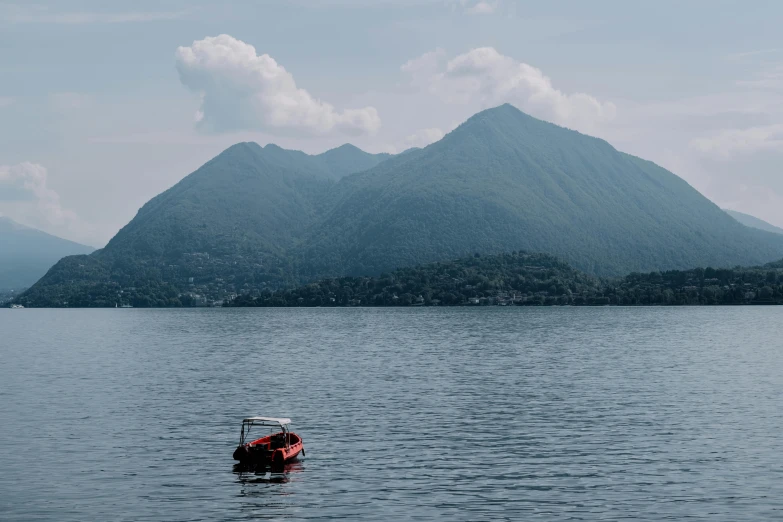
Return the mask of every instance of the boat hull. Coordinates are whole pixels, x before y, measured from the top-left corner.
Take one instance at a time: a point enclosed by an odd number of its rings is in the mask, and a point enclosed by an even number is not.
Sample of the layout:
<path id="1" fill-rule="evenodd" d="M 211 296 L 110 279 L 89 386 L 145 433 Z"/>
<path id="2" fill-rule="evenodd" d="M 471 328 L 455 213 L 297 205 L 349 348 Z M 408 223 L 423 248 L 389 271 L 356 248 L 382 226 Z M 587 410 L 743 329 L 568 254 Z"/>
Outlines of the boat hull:
<path id="1" fill-rule="evenodd" d="M 300 437 L 293 433 L 287 434 L 288 440 L 279 440 L 284 435 L 282 433 L 272 435 L 238 446 L 233 454 L 233 458 L 243 464 L 257 466 L 279 466 L 292 461 L 298 457 L 300 453 L 304 453 L 303 443 Z"/>

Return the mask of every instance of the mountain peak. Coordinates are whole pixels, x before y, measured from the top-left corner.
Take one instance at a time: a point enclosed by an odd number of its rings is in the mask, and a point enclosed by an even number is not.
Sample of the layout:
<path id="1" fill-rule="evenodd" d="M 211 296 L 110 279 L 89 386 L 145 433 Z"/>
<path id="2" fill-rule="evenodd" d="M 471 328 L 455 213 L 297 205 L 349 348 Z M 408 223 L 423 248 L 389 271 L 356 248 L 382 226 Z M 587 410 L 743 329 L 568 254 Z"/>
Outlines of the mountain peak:
<path id="1" fill-rule="evenodd" d="M 319 154 L 316 154 L 315 157 L 324 158 L 339 156 L 351 156 L 355 157 L 362 156 L 369 156 L 370 154 L 349 143 L 344 144 L 328 150 Z"/>
<path id="2" fill-rule="evenodd" d="M 507 102 L 495 107 L 488 109 L 482 112 L 500 112 L 515 113 L 519 113 L 528 115 L 522 111 L 512 104 Z"/>
<path id="3" fill-rule="evenodd" d="M 254 150 L 259 150 L 263 148 L 256 142 L 239 142 L 229 147 L 223 151 L 224 153 L 229 152 L 247 151 Z"/>
<path id="4" fill-rule="evenodd" d="M 535 119 L 534 117 L 524 112 L 515 106 L 509 103 L 504 103 L 504 104 L 483 110 L 473 115 L 470 119 L 478 119 L 490 117 L 490 118 L 507 117 L 525 117 Z"/>
<path id="5" fill-rule="evenodd" d="M 469 118 L 441 140 L 432 145 L 447 150 L 457 149 L 468 155 L 482 149 L 490 155 L 509 153 L 520 148 L 542 147 L 550 149 L 563 141 L 563 134 L 569 131 L 550 123 L 531 117 L 510 104 L 505 104 L 484 110 Z"/>
<path id="6" fill-rule="evenodd" d="M 335 148 L 329 150 L 323 153 L 324 154 L 334 151 L 352 152 L 356 152 L 367 153 L 355 145 L 348 143 L 344 144 L 339 146 Z"/>
<path id="7" fill-rule="evenodd" d="M 385 154 L 374 154 L 366 152 L 352 144 L 347 143 L 312 157 L 321 161 L 334 173 L 335 180 L 345 175 L 363 171 L 374 167 L 389 157 L 391 155 Z"/>
<path id="8" fill-rule="evenodd" d="M 510 124 L 545 125 L 557 128 L 563 128 L 551 123 L 534 117 L 526 113 L 509 103 L 506 103 L 502 105 L 486 109 L 477 113 L 464 122 L 460 127 L 467 124 L 472 124 L 492 122 L 499 124 Z"/>
<path id="9" fill-rule="evenodd" d="M 478 147 L 492 155 L 521 154 L 560 154 L 568 150 L 585 147 L 600 149 L 607 153 L 618 153 L 608 142 L 532 116 L 507 103 L 502 105 L 481 111 L 471 117 L 435 145 L 441 144 L 444 149 L 461 148 L 467 150 Z"/>

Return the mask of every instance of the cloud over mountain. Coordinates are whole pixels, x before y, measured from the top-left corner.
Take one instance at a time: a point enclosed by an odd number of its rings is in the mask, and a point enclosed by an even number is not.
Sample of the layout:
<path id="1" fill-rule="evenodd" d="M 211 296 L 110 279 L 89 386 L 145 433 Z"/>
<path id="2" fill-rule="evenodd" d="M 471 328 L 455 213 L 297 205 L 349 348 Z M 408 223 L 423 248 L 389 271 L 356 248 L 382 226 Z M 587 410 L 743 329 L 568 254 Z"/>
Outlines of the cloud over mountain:
<path id="1" fill-rule="evenodd" d="M 17 195 L 11 198 L 0 198 L 0 209 L 5 208 L 7 213 L 40 227 L 56 226 L 65 227 L 77 221 L 78 217 L 75 213 L 62 207 L 59 194 L 48 186 L 48 173 L 46 168 L 39 164 L 25 162 L 15 165 L 0 165 L 0 197 L 5 192 Z M 25 194 L 30 197 L 20 200 L 19 194 Z"/>
<path id="2" fill-rule="evenodd" d="M 568 94 L 554 87 L 551 80 L 539 69 L 502 54 L 492 47 L 475 48 L 447 61 L 445 51 L 439 49 L 425 54 L 404 64 L 402 70 L 410 74 L 414 84 L 426 87 L 432 93 L 451 103 L 460 104 L 477 103 L 483 108 L 505 103 L 510 103 L 531 114 L 558 124 L 589 132 L 599 124 L 614 119 L 617 110 L 613 103 L 600 101 L 591 95 L 579 92 Z"/>
<path id="3" fill-rule="evenodd" d="M 308 135 L 338 132 L 350 135 L 372 134 L 378 130 L 381 123 L 375 107 L 338 110 L 333 105 L 317 99 L 304 89 L 298 87 L 292 75 L 268 54 L 258 55 L 254 46 L 224 34 L 195 41 L 191 46 L 178 48 L 176 52 L 176 64 L 182 84 L 202 96 L 202 104 L 196 118 L 198 127 L 215 132 L 242 130 L 276 130 Z"/>

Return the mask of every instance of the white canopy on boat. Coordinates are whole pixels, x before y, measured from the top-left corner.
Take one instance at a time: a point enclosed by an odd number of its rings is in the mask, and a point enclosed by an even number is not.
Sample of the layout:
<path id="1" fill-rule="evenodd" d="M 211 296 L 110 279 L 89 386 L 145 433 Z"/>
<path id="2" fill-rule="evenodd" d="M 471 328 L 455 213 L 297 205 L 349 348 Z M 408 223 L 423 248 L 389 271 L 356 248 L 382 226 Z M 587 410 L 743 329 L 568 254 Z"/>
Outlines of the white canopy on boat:
<path id="1" fill-rule="evenodd" d="M 263 422 L 277 424 L 281 425 L 281 426 L 290 424 L 291 420 L 288 418 L 282 418 L 260 417 L 249 417 L 251 418 L 246 418 L 242 421 L 245 422 L 261 423 Z"/>

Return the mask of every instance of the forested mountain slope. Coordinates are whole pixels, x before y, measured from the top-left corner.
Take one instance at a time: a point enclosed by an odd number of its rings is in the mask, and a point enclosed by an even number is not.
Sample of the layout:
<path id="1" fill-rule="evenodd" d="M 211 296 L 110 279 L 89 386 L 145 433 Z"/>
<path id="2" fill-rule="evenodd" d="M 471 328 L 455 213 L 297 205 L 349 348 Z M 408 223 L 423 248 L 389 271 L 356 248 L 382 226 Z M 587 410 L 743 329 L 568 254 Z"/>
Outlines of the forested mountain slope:
<path id="1" fill-rule="evenodd" d="M 105 248 L 89 256 L 64 258 L 20 300 L 30 306 L 112 306 L 133 301 L 144 306 L 177 306 L 200 301 L 207 294 L 213 299 L 252 288 L 297 284 L 300 279 L 289 253 L 323 212 L 336 179 L 383 161 L 388 155 L 371 155 L 349 145 L 315 156 L 270 145 L 262 147 L 255 143 L 239 143 L 229 148 L 169 189 L 147 202 L 132 220 L 115 235 Z"/>
<path id="2" fill-rule="evenodd" d="M 142 306 L 173 306 L 225 299 L 235 294 L 292 286 L 324 277 L 375 274 L 396 268 L 472 255 L 522 250 L 556 255 L 576 268 L 592 274 L 605 275 L 706 266 L 721 267 L 757 265 L 783 257 L 783 236 L 744 227 L 675 175 L 647 161 L 617 151 L 606 142 L 531 117 L 506 104 L 475 115 L 437 143 L 396 156 L 372 155 L 348 145 L 315 156 L 270 145 L 243 143 L 231 147 L 168 190 L 150 200 L 104 249 L 90 256 L 63 259 L 19 301 L 29 306 L 109 306 L 130 301 Z"/>
<path id="3" fill-rule="evenodd" d="M 508 104 L 476 115 L 435 144 L 385 161 L 369 171 L 344 178 L 337 186 L 337 202 L 302 248 L 302 266 L 313 270 L 312 275 L 371 274 L 401 266 L 459 257 L 473 252 L 494 253 L 515 249 L 552 253 L 586 272 L 615 275 L 629 272 L 701 266 L 755 265 L 783 255 L 782 238 L 742 226 L 680 178 L 650 162 L 619 152 L 606 142 L 530 117 Z"/>

